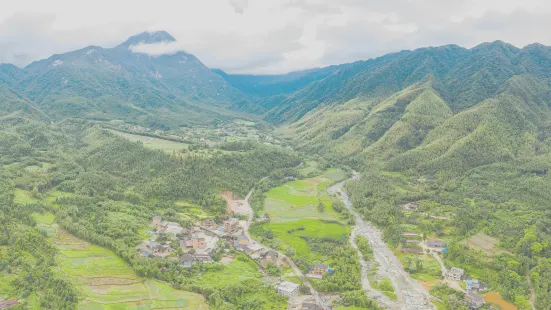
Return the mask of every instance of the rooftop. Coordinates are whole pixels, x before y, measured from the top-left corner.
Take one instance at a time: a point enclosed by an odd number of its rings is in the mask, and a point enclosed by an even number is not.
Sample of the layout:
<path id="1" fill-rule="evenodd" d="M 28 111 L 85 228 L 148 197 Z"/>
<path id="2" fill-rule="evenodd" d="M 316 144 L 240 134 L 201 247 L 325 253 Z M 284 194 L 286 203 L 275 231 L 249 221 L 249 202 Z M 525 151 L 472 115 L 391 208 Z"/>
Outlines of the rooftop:
<path id="1" fill-rule="evenodd" d="M 278 285 L 278 289 L 282 291 L 291 292 L 295 291 L 299 286 L 298 284 L 286 281 L 283 282 L 282 282 Z"/>

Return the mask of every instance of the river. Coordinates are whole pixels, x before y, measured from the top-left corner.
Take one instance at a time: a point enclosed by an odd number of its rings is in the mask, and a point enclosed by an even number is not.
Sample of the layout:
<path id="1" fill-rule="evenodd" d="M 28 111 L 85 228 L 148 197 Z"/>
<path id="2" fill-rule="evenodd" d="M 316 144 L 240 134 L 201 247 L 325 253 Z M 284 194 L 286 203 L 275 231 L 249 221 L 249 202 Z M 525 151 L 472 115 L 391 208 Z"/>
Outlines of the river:
<path id="1" fill-rule="evenodd" d="M 379 266 L 377 272 L 378 276 L 389 278 L 393 283 L 397 297 L 396 301 L 391 300 L 371 288 L 367 279 L 367 265 L 362 262 L 362 282 L 364 290 L 370 297 L 377 300 L 383 307 L 393 310 L 432 310 L 436 309 L 430 301 L 430 296 L 423 286 L 416 281 L 404 270 L 402 265 L 398 259 L 385 243 L 382 238 L 382 233 L 368 221 L 364 221 L 359 214 L 355 211 L 349 198 L 343 187 L 346 181 L 328 187 L 328 194 L 335 195 L 341 199 L 345 206 L 356 218 L 356 225 L 355 232 L 352 236 L 358 234 L 367 238 L 374 252 L 374 258 L 377 262 Z M 355 181 L 359 179 L 359 174 L 355 172 L 352 180 Z"/>

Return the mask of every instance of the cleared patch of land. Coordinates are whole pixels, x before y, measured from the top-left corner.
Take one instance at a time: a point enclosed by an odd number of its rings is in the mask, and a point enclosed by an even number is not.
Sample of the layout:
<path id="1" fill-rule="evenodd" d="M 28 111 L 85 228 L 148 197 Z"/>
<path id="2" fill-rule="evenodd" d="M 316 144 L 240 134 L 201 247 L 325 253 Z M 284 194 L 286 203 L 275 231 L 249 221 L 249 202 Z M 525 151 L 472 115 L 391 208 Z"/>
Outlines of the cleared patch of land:
<path id="1" fill-rule="evenodd" d="M 486 302 L 494 304 L 499 306 L 501 310 L 517 310 L 517 306 L 504 300 L 499 294 L 499 293 L 493 291 L 483 295 Z"/>
<path id="2" fill-rule="evenodd" d="M 490 257 L 503 253 L 508 252 L 499 248 L 499 240 L 490 236 L 486 235 L 482 233 L 478 233 L 465 240 L 461 242 L 467 245 L 471 249 L 475 250 L 479 250 L 486 254 L 486 255 Z"/>

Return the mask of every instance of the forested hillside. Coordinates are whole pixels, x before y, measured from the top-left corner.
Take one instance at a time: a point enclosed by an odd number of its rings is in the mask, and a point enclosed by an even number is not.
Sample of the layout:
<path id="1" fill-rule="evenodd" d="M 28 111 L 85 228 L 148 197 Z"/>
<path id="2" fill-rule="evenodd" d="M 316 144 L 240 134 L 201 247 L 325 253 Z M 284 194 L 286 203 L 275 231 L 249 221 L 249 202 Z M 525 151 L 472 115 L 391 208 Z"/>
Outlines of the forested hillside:
<path id="1" fill-rule="evenodd" d="M 401 233 L 413 230 L 429 238 L 442 238 L 451 244 L 444 258 L 448 266 L 459 266 L 478 276 L 523 310 L 530 306 L 528 301 L 532 296 L 536 309 L 544 309 L 550 302 L 548 274 L 551 234 L 549 227 L 551 148 L 551 69 L 550 47 L 531 45 L 521 49 L 499 42 L 480 45 L 470 50 L 449 46 L 398 53 L 355 65 L 357 72 L 343 69 L 337 83 L 332 81 L 330 76 L 296 93 L 267 117 L 275 120 L 296 119 L 278 129 L 300 148 L 352 166 L 363 173 L 358 184 L 351 183 L 348 188 L 355 205 L 365 216 L 382 227 L 387 241 L 397 247 L 405 241 Z M 495 238 L 504 252 L 496 256 L 468 247 L 471 236 L 483 234 Z M 412 201 L 420 205 L 422 213 L 403 213 L 399 206 Z M 536 292 L 531 296 L 531 286 Z"/>

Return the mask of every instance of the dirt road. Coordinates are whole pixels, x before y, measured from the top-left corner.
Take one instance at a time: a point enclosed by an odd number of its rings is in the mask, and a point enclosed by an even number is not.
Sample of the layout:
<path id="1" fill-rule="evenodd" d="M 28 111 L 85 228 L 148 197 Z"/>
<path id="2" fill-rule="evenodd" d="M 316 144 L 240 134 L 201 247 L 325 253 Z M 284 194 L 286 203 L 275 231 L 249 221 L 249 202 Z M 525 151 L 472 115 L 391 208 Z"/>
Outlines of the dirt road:
<path id="1" fill-rule="evenodd" d="M 335 194 L 342 200 L 345 206 L 356 218 L 357 234 L 361 235 L 367 238 L 373 250 L 375 259 L 378 263 L 379 267 L 377 272 L 379 276 L 389 278 L 394 285 L 398 300 L 392 304 L 385 305 L 385 301 L 381 299 L 381 304 L 389 309 L 411 310 L 415 309 L 420 310 L 435 310 L 434 306 L 430 301 L 430 296 L 426 290 L 416 281 L 410 277 L 408 273 L 404 271 L 403 267 L 395 255 L 387 246 L 382 239 L 382 235 L 380 231 L 368 222 L 363 220 L 359 214 L 353 209 L 351 201 L 343 188 L 345 181 L 328 188 L 328 193 L 332 195 Z M 366 293 L 370 296 L 374 294 L 367 286 L 363 286 L 369 290 Z M 352 179 L 357 181 L 359 174 L 355 173 Z M 362 276 L 364 279 L 367 275 L 362 272 Z"/>

